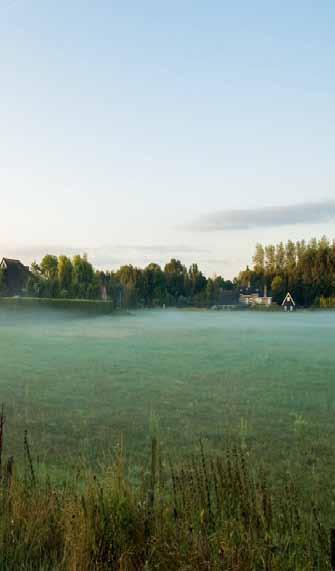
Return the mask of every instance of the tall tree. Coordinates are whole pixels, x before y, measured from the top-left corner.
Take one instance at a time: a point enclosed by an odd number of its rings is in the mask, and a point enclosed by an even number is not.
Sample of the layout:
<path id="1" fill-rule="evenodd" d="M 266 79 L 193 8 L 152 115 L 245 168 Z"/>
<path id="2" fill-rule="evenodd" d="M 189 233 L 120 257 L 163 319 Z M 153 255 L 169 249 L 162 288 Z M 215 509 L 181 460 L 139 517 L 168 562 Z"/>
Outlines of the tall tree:
<path id="1" fill-rule="evenodd" d="M 150 263 L 143 271 L 142 277 L 143 279 L 143 289 L 146 305 L 152 306 L 155 305 L 161 305 L 166 302 L 166 282 L 165 275 L 161 268 L 158 264 L 154 263 Z"/>
<path id="2" fill-rule="evenodd" d="M 185 297 L 185 281 L 187 276 L 187 272 L 186 267 L 179 261 L 181 260 L 171 259 L 170 262 L 165 265 L 164 272 L 166 277 L 167 289 L 168 293 L 177 301 L 179 297 Z"/>
<path id="3" fill-rule="evenodd" d="M 266 276 L 270 279 L 272 279 L 276 271 L 276 251 L 275 246 L 270 244 L 265 247 L 265 272 Z"/>
<path id="4" fill-rule="evenodd" d="M 72 261 L 73 285 L 73 291 L 76 296 L 84 299 L 89 297 L 90 286 L 93 285 L 94 277 L 94 271 L 92 265 L 88 261 L 87 256 L 85 253 L 83 256 L 79 255 L 74 256 Z"/>
<path id="5" fill-rule="evenodd" d="M 199 269 L 197 264 L 193 263 L 190 267 L 188 272 L 188 276 L 190 291 L 191 296 L 197 295 L 205 289 L 206 285 L 206 279 L 202 273 Z"/>
<path id="6" fill-rule="evenodd" d="M 279 274 L 283 274 L 285 270 L 285 248 L 283 242 L 278 243 L 275 248 L 276 252 L 275 256 L 276 258 L 275 263 L 276 269 L 276 273 Z"/>
<path id="7" fill-rule="evenodd" d="M 256 246 L 255 253 L 253 257 L 254 269 L 255 272 L 261 275 L 264 275 L 265 267 L 265 253 L 264 248 L 262 244 L 258 243 Z"/>
<path id="8" fill-rule="evenodd" d="M 60 287 L 60 291 L 63 293 L 62 297 L 65 296 L 71 295 L 72 291 L 73 268 L 71 260 L 65 255 L 61 255 L 58 259 L 58 278 Z"/>
<path id="9" fill-rule="evenodd" d="M 58 261 L 57 257 L 53 255 L 48 254 L 43 257 L 43 258 L 40 264 L 40 268 L 43 275 L 48 279 L 49 279 L 53 280 L 57 278 L 58 268 Z"/>

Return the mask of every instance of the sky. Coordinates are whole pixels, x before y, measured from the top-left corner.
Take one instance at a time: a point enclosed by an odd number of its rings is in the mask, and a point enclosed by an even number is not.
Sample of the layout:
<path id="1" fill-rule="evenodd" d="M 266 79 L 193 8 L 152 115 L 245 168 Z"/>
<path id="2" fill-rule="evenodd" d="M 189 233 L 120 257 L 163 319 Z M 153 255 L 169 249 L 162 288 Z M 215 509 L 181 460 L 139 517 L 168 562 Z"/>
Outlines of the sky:
<path id="1" fill-rule="evenodd" d="M 60 254 L 88 253 L 89 259 L 100 269 L 114 269 L 125 263 L 143 266 L 152 261 L 162 264 L 175 256 L 187 265 L 196 261 L 207 275 L 220 274 L 230 279 L 251 260 L 255 244 L 328 236 L 334 239 L 335 205 L 335 2 L 331 0 L 232 1 L 224 0 L 0 0 L 0 255 L 20 258 L 27 264 L 47 253 Z"/>

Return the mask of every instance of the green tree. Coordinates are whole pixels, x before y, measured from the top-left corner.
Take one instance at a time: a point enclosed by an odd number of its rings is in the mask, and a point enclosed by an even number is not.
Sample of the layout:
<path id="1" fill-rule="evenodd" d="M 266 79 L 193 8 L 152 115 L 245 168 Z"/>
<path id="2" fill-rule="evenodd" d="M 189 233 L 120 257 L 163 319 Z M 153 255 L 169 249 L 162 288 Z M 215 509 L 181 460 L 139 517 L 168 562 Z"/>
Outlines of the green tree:
<path id="1" fill-rule="evenodd" d="M 91 287 L 94 282 L 94 271 L 92 265 L 88 261 L 87 256 L 85 253 L 83 256 L 77 255 L 73 257 L 72 264 L 72 273 L 73 277 L 72 282 L 73 292 L 76 297 L 85 299 L 89 297 L 91 293 Z"/>
<path id="2" fill-rule="evenodd" d="M 72 292 L 73 267 L 71 260 L 66 255 L 61 255 L 58 259 L 58 274 L 59 286 L 61 294 L 61 297 L 68 297 Z"/>
<path id="3" fill-rule="evenodd" d="M 265 273 L 267 277 L 267 278 L 272 279 L 272 278 L 275 273 L 276 269 L 276 250 L 274 245 L 267 245 L 265 248 Z"/>
<path id="4" fill-rule="evenodd" d="M 246 269 L 241 271 L 238 275 L 236 279 L 237 285 L 243 288 L 247 289 L 251 288 L 254 272 L 247 266 Z"/>
<path id="5" fill-rule="evenodd" d="M 281 303 L 285 294 L 285 284 L 284 279 L 280 276 L 275 276 L 272 281 L 271 284 L 272 295 L 275 301 L 279 303 Z"/>
<path id="6" fill-rule="evenodd" d="M 41 276 L 41 269 L 39 265 L 36 261 L 33 261 L 30 268 L 30 272 L 34 275 L 37 276 Z"/>
<path id="7" fill-rule="evenodd" d="M 253 257 L 254 269 L 255 272 L 261 275 L 264 275 L 265 267 L 265 252 L 264 248 L 262 244 L 258 243 L 256 246 L 255 253 Z"/>
<path id="8" fill-rule="evenodd" d="M 275 255 L 275 267 L 276 273 L 281 275 L 284 273 L 285 269 L 285 249 L 284 245 L 281 241 L 280 243 L 276 245 L 275 250 L 276 250 Z"/>
<path id="9" fill-rule="evenodd" d="M 117 278 L 122 287 L 122 293 L 123 305 L 127 307 L 133 307 L 140 306 L 145 303 L 145 290 L 143 280 L 143 271 L 129 264 L 120 267 L 120 268 L 116 273 Z"/>
<path id="10" fill-rule="evenodd" d="M 143 279 L 143 292 L 145 300 L 145 304 L 149 306 L 161 305 L 166 302 L 166 281 L 164 273 L 159 265 L 154 263 L 150 263 L 143 271 L 142 277 Z"/>
<path id="11" fill-rule="evenodd" d="M 193 263 L 190 267 L 188 271 L 188 276 L 189 288 L 191 297 L 199 294 L 205 290 L 207 283 L 207 281 L 205 277 L 199 269 L 197 264 Z"/>
<path id="12" fill-rule="evenodd" d="M 286 245 L 285 252 L 285 265 L 286 273 L 287 271 L 289 277 L 293 277 L 296 267 L 296 260 L 297 262 L 296 253 L 296 244 L 290 240 L 289 240 Z"/>
<path id="13" fill-rule="evenodd" d="M 185 283 L 187 276 L 187 271 L 185 266 L 180 262 L 182 261 L 172 258 L 165 266 L 164 271 L 166 279 L 167 289 L 168 292 L 177 302 L 179 297 L 185 297 Z"/>
<path id="14" fill-rule="evenodd" d="M 43 257 L 43 258 L 40 264 L 41 273 L 48 279 L 51 280 L 57 279 L 58 269 L 58 261 L 57 257 L 53 255 L 48 254 Z"/>
<path id="15" fill-rule="evenodd" d="M 206 301 L 209 306 L 214 304 L 214 294 L 215 290 L 214 287 L 214 283 L 212 279 L 210 277 L 207 281 L 206 290 Z"/>

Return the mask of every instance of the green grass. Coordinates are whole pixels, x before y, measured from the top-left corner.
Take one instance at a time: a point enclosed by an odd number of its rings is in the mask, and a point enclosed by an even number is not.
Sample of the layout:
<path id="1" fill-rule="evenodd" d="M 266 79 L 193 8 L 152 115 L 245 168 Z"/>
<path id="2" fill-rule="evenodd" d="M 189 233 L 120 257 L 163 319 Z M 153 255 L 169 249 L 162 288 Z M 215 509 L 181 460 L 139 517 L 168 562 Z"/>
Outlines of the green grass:
<path id="1" fill-rule="evenodd" d="M 201 447 L 200 454 L 185 461 L 179 460 L 177 467 L 167 464 L 161 454 L 157 438 L 153 436 L 151 444 L 151 460 L 141 478 L 141 485 L 135 486 L 127 477 L 122 449 L 119 450 L 110 466 L 105 466 L 98 476 L 86 471 L 84 479 L 79 477 L 65 486 L 54 487 L 50 480 L 39 479 L 39 471 L 27 469 L 23 480 L 16 476 L 2 477 L 0 484 L 0 567 L 7 570 L 94 571 L 109 569 L 133 571 L 147 570 L 179 571 L 204 570 L 249 571 L 260 569 L 275 571 L 325 571 L 331 568 L 331 561 L 335 554 L 330 532 L 324 524 L 317 504 L 310 499 L 303 501 L 294 483 L 288 479 L 276 490 L 262 473 L 252 467 L 247 454 L 238 449 L 226 448 L 223 455 L 207 457 Z"/>
<path id="2" fill-rule="evenodd" d="M 333 312 L 297 312 L 289 315 L 281 312 L 140 311 L 128 316 L 114 314 L 102 316 L 78 314 L 63 310 L 39 309 L 14 310 L 0 303 L 0 399 L 5 403 L 9 438 L 4 444 L 22 465 L 23 433 L 28 427 L 34 458 L 38 457 L 40 468 L 60 479 L 77 467 L 81 457 L 94 466 L 107 460 L 122 433 L 127 455 L 132 458 L 132 477 L 138 481 L 149 445 L 149 427 L 153 419 L 159 427 L 161 447 L 177 461 L 179 456 L 189 456 L 202 439 L 208 453 L 220 453 L 228 442 L 239 442 L 255 462 L 264 464 L 278 483 L 288 473 L 294 475 L 297 485 L 322 501 L 329 521 L 335 521 L 333 488 L 335 429 L 334 419 L 335 403 L 335 353 L 334 348 L 335 316 Z"/>

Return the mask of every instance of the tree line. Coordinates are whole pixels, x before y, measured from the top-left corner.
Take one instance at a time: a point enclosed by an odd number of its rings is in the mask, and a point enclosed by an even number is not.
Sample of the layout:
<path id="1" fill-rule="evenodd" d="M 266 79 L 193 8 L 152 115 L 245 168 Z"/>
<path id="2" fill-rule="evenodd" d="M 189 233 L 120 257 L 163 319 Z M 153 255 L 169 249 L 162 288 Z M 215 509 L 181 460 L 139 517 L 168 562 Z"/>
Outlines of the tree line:
<path id="1" fill-rule="evenodd" d="M 58 257 L 47 254 L 38 265 L 35 261 L 31 267 L 31 271 L 27 284 L 27 294 L 38 297 L 78 299 L 107 299 L 113 301 L 116 307 L 152 307 L 165 305 L 170 306 L 205 306 L 219 303 L 223 290 L 234 289 L 234 284 L 220 276 L 208 278 L 200 271 L 197 264 L 192 264 L 188 269 L 180 260 L 172 259 L 163 267 L 155 263 L 151 263 L 143 269 L 129 265 L 124 265 L 115 271 L 97 271 L 88 260 L 86 255 L 76 255 L 72 259 L 63 255 Z"/>
<path id="2" fill-rule="evenodd" d="M 253 269 L 248 267 L 240 273 L 235 281 L 242 288 L 263 290 L 265 285 L 275 302 L 281 303 L 287 291 L 291 293 L 298 305 L 307 307 L 313 305 L 320 305 L 325 307 L 335 305 L 335 241 L 330 241 L 325 236 L 319 240 L 313 239 L 308 242 L 302 241 L 294 242 L 290 240 L 285 244 L 281 242 L 275 245 L 271 244 L 267 245 L 257 244 L 253 258 Z"/>
<path id="3" fill-rule="evenodd" d="M 116 307 L 140 307 L 171 306 L 209 306 L 222 303 L 223 292 L 227 290 L 239 290 L 243 292 L 254 292 L 258 290 L 262 296 L 265 286 L 275 302 L 281 303 L 287 291 L 290 291 L 298 305 L 303 306 L 320 305 L 326 307 L 335 306 L 335 242 L 324 237 L 319 240 L 313 239 L 308 242 L 302 241 L 263 245 L 258 243 L 255 249 L 252 268 L 246 267 L 233 281 L 225 280 L 222 276 L 206 277 L 195 263 L 188 268 L 179 260 L 173 258 L 163 268 L 154 262 L 142 269 L 129 264 L 121 266 L 117 271 L 97 271 L 88 260 L 86 255 L 76 255 L 72 258 L 62 255 L 58 257 L 50 254 L 44 256 L 40 263 L 33 262 L 26 287 L 27 294 L 34 297 L 76 299 L 107 299 L 113 302 Z M 6 277 L 0 270 L 0 294 L 6 295 Z"/>

